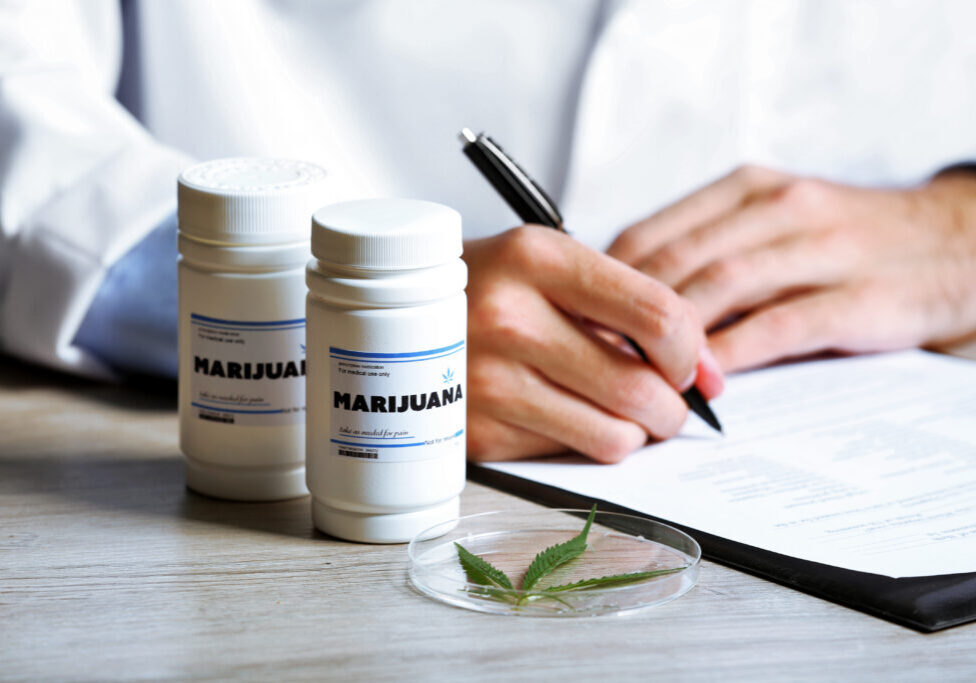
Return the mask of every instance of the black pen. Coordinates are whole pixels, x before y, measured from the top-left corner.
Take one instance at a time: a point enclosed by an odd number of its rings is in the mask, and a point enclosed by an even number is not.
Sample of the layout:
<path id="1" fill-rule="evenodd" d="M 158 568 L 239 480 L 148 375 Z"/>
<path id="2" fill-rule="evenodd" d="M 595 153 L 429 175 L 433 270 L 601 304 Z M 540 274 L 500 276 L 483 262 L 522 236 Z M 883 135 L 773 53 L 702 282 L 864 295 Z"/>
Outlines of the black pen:
<path id="1" fill-rule="evenodd" d="M 464 128 L 459 137 L 464 144 L 463 152 L 524 222 L 546 226 L 568 234 L 563 225 L 563 219 L 554 202 L 493 140 L 482 133 L 476 136 L 471 130 Z M 722 432 L 721 425 L 697 387 L 693 385 L 681 394 L 689 408 L 715 430 Z M 630 336 L 623 337 L 644 362 L 651 363 L 642 349 Z"/>

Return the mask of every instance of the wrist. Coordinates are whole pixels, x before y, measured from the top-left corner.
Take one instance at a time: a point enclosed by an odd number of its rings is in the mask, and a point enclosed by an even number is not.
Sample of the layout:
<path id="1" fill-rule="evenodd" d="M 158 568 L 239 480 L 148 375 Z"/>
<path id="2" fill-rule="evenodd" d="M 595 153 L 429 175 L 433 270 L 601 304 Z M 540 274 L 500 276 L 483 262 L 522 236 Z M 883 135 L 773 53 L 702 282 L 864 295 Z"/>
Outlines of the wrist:
<path id="1" fill-rule="evenodd" d="M 952 351 L 962 345 L 971 347 L 971 356 L 976 354 L 976 292 L 971 288 L 976 276 L 976 164 L 957 164 L 938 173 L 921 189 L 933 214 L 927 225 L 937 230 L 941 244 L 942 262 L 939 277 L 944 295 L 951 304 L 952 322 L 945 334 L 938 334 L 928 340 L 926 346 Z"/>
<path id="2" fill-rule="evenodd" d="M 946 234 L 952 241 L 962 240 L 956 247 L 963 247 L 967 244 L 976 250 L 976 165 L 966 165 L 960 164 L 948 168 L 935 175 L 928 183 L 921 187 L 920 191 L 935 214 L 936 224 L 946 230 Z"/>

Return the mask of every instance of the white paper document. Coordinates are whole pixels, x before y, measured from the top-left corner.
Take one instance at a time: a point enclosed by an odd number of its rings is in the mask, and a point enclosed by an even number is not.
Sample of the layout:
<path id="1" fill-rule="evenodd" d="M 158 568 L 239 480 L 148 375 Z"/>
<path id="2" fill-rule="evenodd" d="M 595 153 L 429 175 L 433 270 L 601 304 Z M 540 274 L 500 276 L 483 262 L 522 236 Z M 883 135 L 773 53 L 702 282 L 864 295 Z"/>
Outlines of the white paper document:
<path id="1" fill-rule="evenodd" d="M 616 504 L 698 530 L 785 555 L 844 568 L 894 577 L 922 576 L 976 571 L 976 362 L 918 351 L 785 365 L 730 377 L 725 394 L 711 404 L 726 431 L 722 438 L 692 415 L 680 437 L 644 448 L 617 465 L 598 465 L 576 455 L 488 466 L 501 471 Z"/>

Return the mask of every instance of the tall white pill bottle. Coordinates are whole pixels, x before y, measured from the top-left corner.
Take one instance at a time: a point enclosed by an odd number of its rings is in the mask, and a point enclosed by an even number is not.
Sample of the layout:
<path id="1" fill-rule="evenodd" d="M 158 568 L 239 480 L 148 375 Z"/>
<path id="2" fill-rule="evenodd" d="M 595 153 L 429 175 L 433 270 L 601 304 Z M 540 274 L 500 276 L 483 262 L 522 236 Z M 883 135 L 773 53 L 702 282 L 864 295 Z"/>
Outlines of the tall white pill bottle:
<path id="1" fill-rule="evenodd" d="M 326 172 L 318 166 L 298 161 L 238 157 L 202 163 L 185 170 L 178 180 L 179 253 L 179 394 L 180 446 L 186 458 L 188 487 L 198 492 L 220 498 L 248 501 L 280 500 L 305 495 L 304 450 L 305 408 L 305 360 L 304 267 L 310 255 L 308 223 L 314 210 L 330 200 Z"/>
<path id="2" fill-rule="evenodd" d="M 405 542 L 423 530 L 459 516 L 459 496 L 465 481 L 466 267 L 462 260 L 461 216 L 451 208 L 430 202 L 400 199 L 374 199 L 333 204 L 313 214 L 311 259 L 307 270 L 308 374 L 307 484 L 311 493 L 314 525 L 324 532 L 348 540 L 377 543 Z"/>

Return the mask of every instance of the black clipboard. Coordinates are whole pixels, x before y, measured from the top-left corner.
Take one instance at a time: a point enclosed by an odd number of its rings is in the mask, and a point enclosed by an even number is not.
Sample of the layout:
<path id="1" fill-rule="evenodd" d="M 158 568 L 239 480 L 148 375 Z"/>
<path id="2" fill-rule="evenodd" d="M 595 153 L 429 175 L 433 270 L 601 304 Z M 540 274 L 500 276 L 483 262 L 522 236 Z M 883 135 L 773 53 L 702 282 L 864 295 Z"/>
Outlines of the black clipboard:
<path id="1" fill-rule="evenodd" d="M 721 564 L 925 633 L 934 632 L 976 620 L 976 573 L 953 574 L 928 577 L 894 578 L 839 568 L 783 555 L 701 532 L 670 520 L 657 518 L 607 501 L 592 498 L 489 468 L 469 464 L 468 476 L 471 480 L 550 507 L 588 508 L 595 502 L 601 510 L 641 516 L 671 525 L 694 537 L 701 546 L 704 557 Z"/>

